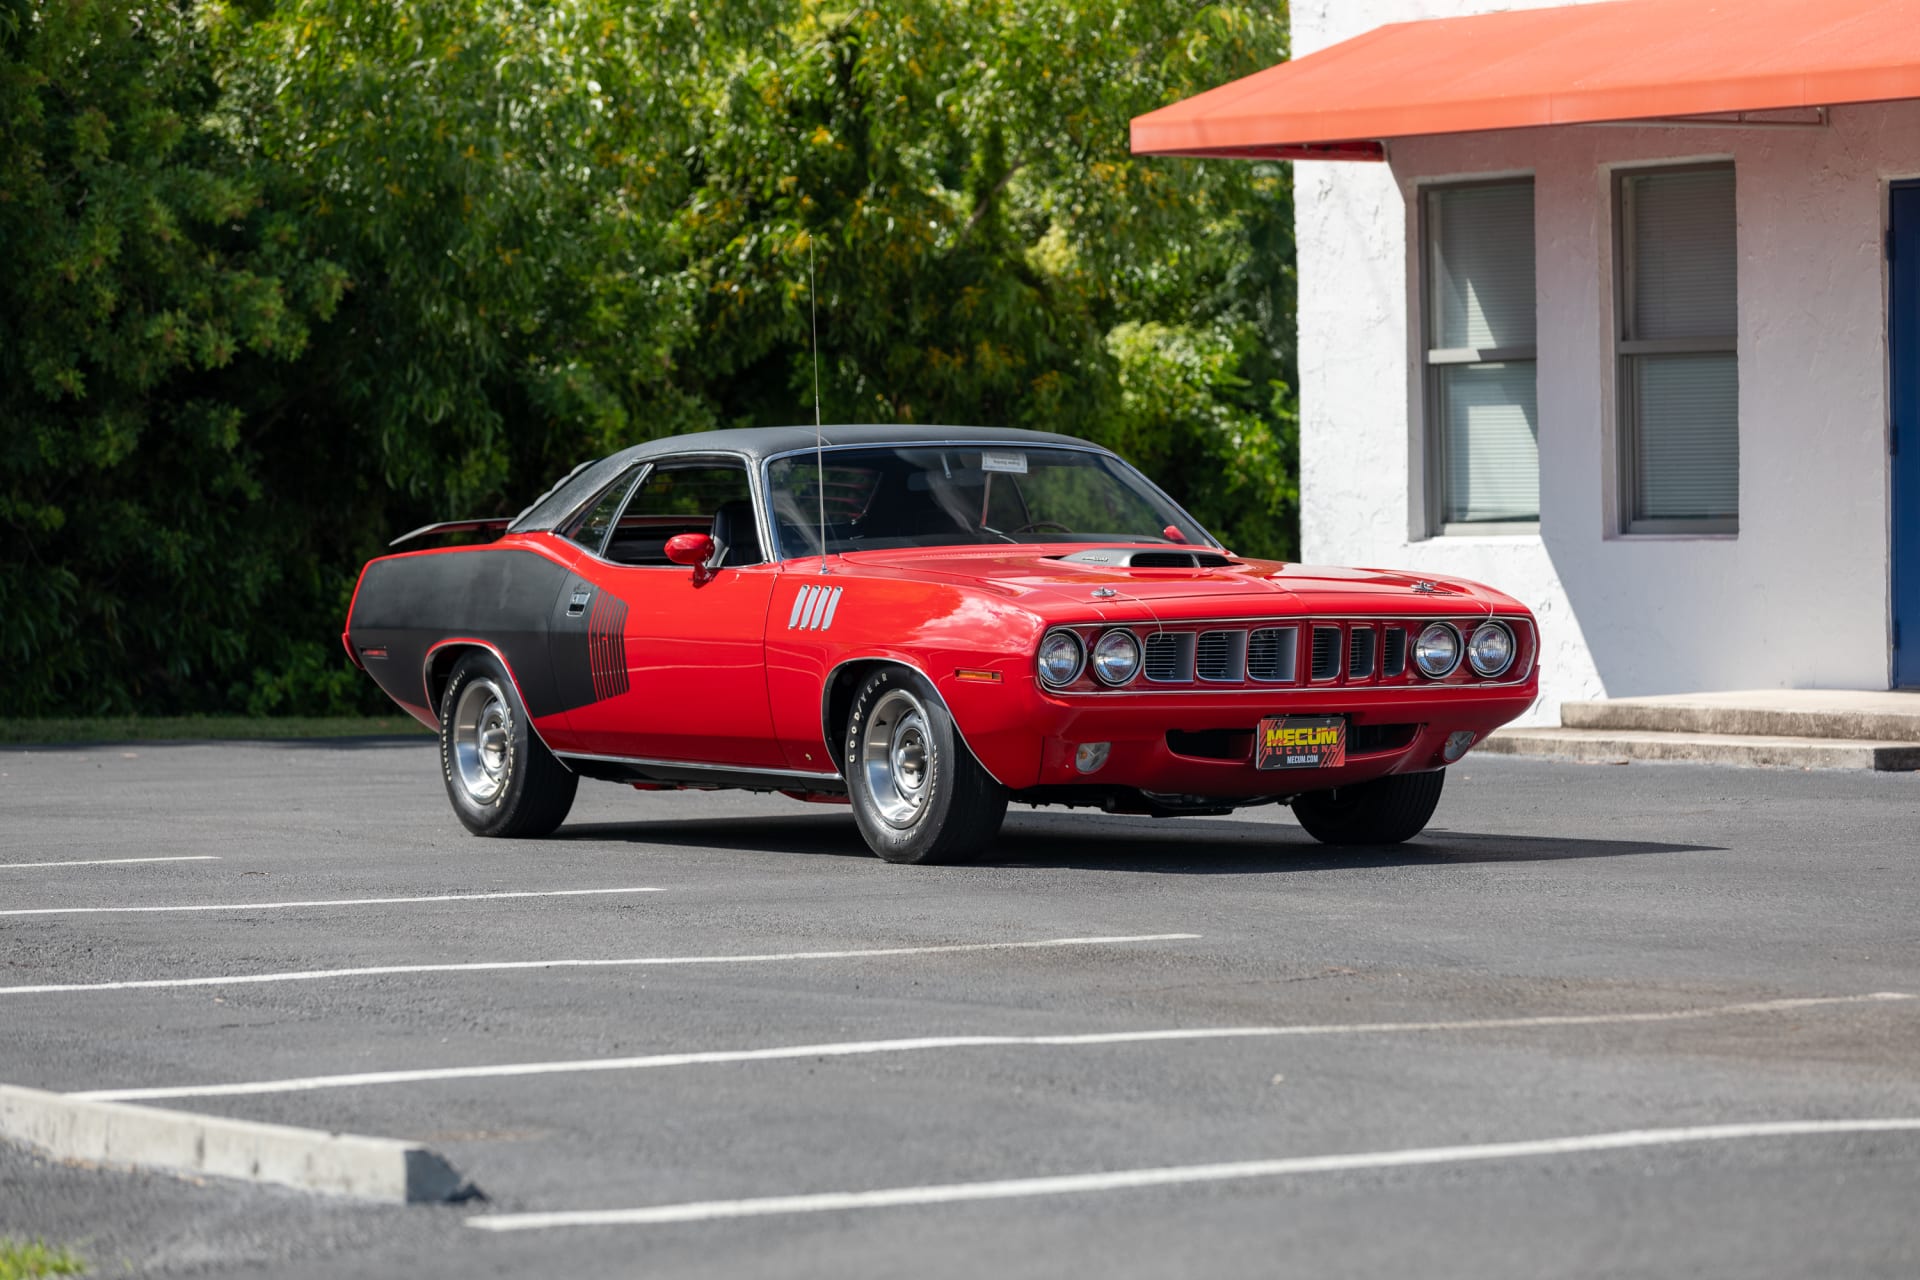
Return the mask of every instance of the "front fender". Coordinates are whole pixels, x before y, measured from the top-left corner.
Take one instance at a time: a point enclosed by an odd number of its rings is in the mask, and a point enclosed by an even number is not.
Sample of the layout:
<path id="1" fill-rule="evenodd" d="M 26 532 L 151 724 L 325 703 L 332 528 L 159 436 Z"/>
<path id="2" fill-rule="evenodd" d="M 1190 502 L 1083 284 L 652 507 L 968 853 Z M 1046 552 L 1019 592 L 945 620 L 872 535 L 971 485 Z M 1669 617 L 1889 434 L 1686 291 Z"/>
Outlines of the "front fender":
<path id="1" fill-rule="evenodd" d="M 858 673 L 860 663 L 891 663 L 921 672 L 945 702 L 964 740 L 990 774 L 1009 787 L 1032 785 L 1039 771 L 1040 739 L 1032 727 L 1032 712 L 1037 710 L 1032 658 L 1044 625 L 1036 615 L 999 597 L 948 584 L 795 573 L 784 575 L 770 606 L 765 668 L 776 731 L 790 766 L 802 770 L 838 769 L 838 744 L 830 706 L 838 682 Z M 839 591 L 827 609 L 809 609 L 803 592 Z"/>

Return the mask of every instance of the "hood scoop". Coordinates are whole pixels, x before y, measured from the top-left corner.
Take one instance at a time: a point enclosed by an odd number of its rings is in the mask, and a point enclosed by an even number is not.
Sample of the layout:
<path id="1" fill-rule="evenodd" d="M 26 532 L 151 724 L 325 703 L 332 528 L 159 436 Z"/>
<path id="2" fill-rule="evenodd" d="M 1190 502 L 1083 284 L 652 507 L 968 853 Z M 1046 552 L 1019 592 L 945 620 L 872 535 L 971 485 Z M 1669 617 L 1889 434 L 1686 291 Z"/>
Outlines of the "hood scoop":
<path id="1" fill-rule="evenodd" d="M 1114 568 L 1207 569 L 1234 567 L 1238 562 L 1217 552 L 1198 550 L 1107 548 L 1085 550 L 1054 558 L 1065 562 Z"/>

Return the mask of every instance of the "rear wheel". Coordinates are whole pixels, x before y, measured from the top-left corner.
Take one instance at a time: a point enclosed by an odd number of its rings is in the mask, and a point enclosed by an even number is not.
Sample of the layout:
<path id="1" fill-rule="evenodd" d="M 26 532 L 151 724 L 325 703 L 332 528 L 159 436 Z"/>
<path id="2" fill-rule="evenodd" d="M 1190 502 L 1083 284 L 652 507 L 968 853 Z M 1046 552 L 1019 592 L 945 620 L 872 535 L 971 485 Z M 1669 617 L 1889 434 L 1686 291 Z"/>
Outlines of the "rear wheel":
<path id="1" fill-rule="evenodd" d="M 1445 769 L 1431 771 L 1387 776 L 1351 786 L 1300 795 L 1293 800 L 1291 807 L 1301 826 L 1317 841 L 1333 845 L 1397 844 L 1421 833 L 1435 810 L 1444 785 Z"/>
<path id="2" fill-rule="evenodd" d="M 574 799 L 579 779 L 556 759 L 532 731 L 530 719 L 500 661 L 490 653 L 477 650 L 458 659 L 440 701 L 440 735 L 443 776 L 456 815 L 472 833 L 484 836 L 516 837 L 548 835 L 564 821 Z"/>
<path id="3" fill-rule="evenodd" d="M 869 847 L 884 860 L 903 863 L 956 862 L 975 855 L 993 839 L 1004 817 L 1008 794 L 976 761 L 960 737 L 944 704 L 918 672 L 886 667 L 869 678 L 855 696 L 844 745 L 844 764 L 856 820 Z"/>

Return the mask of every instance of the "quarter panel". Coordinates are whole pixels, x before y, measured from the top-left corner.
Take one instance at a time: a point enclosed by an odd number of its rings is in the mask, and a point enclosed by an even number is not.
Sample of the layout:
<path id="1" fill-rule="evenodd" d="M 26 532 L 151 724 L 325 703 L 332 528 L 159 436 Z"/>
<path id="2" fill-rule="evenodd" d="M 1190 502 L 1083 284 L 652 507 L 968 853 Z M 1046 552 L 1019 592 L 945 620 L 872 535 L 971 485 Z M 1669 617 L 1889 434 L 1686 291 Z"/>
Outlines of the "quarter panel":
<path id="1" fill-rule="evenodd" d="M 554 680 L 547 650 L 547 618 L 556 598 L 570 579 L 568 569 L 555 555 L 532 546 L 489 546 L 408 553 L 376 560 L 367 565 L 352 605 L 346 632 L 348 644 L 384 692 L 417 717 L 432 723 L 435 717 L 424 675 L 426 655 L 437 643 L 454 637 L 484 640 L 496 648 L 511 669 L 530 715 L 538 722 L 561 716 L 567 708 Z"/>

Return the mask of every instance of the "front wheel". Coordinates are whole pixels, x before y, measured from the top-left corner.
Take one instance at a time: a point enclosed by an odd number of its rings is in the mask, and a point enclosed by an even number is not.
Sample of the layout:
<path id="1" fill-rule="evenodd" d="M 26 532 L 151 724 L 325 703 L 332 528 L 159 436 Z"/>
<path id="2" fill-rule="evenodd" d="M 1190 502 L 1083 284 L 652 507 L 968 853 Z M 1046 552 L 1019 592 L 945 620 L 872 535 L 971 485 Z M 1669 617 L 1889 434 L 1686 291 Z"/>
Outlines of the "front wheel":
<path id="1" fill-rule="evenodd" d="M 1431 771 L 1394 775 L 1328 791 L 1308 793 L 1294 798 L 1291 807 L 1301 826 L 1316 840 L 1331 845 L 1399 844 L 1422 832 L 1435 810 L 1444 785 L 1445 769 Z"/>
<path id="2" fill-rule="evenodd" d="M 476 651 L 459 658 L 450 676 L 440 706 L 440 740 L 444 782 L 457 817 L 475 835 L 505 837 L 542 836 L 555 830 L 570 811 L 579 778 L 559 762 L 532 731 L 530 720 L 501 662 L 489 652 Z"/>
<path id="3" fill-rule="evenodd" d="M 844 746 L 845 771 L 857 824 L 870 848 L 885 861 L 918 864 L 958 861 L 975 855 L 993 839 L 1004 817 L 1009 794 L 976 761 L 956 730 L 950 714 L 923 677 L 909 669 L 885 668 L 868 678 L 855 697 Z"/>

